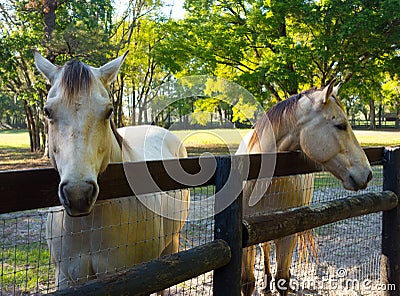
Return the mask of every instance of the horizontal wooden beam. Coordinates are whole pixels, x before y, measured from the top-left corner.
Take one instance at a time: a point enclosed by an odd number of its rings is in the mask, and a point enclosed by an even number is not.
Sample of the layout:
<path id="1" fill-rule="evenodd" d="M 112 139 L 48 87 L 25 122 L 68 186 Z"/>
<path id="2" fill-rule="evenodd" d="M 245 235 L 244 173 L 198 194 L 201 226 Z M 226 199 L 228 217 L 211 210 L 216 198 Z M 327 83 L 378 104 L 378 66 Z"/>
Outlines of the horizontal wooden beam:
<path id="1" fill-rule="evenodd" d="M 244 220 L 243 225 L 243 247 L 251 246 L 260 243 L 269 241 L 324 225 L 346 219 L 373 213 L 392 209 L 397 206 L 398 200 L 396 194 L 390 191 L 386 191 L 378 193 L 369 193 L 311 205 L 279 211 L 260 216 L 249 217 Z"/>
<path id="2" fill-rule="evenodd" d="M 283 176 L 312 173 L 322 171 L 322 167 L 308 158 L 304 153 L 298 151 L 296 152 L 286 152 L 258 154 L 235 156 L 243 158 L 242 162 L 249 161 L 250 166 L 248 175 L 244 177 L 248 180 L 260 178 L 270 177 L 271 172 L 269 170 L 268 166 L 261 167 L 261 163 L 269 163 L 276 160 L 275 168 L 272 175 L 276 177 Z M 383 159 L 384 147 L 367 147 L 363 149 L 370 163 L 374 163 L 381 162 Z"/>
<path id="3" fill-rule="evenodd" d="M 184 159 L 173 159 L 161 161 L 154 161 L 127 163 L 115 163 L 108 166 L 105 172 L 99 176 L 100 193 L 98 199 L 108 199 L 139 194 L 210 185 L 215 184 L 216 159 L 212 157 L 192 157 Z M 60 180 L 57 171 L 51 168 L 14 171 L 0 171 L 0 214 L 4 213 L 49 207 L 60 205 L 57 192 Z M 281 152 L 276 155 L 276 164 L 273 176 L 281 176 L 313 172 L 321 170 L 316 164 L 309 160 L 300 152 Z M 255 154 L 256 155 L 221 156 L 241 158 L 243 162 L 248 161 L 249 167 L 246 179 L 255 179 L 269 173 L 260 168 L 261 158 L 273 160 L 276 154 L 264 154 L 263 156 Z M 383 146 L 374 148 L 366 148 L 365 151 L 371 162 L 381 161 L 383 157 Z"/>
<path id="4" fill-rule="evenodd" d="M 105 279 L 92 281 L 78 288 L 74 288 L 57 291 L 47 295 L 80 295 L 84 296 L 95 295 L 136 295 L 134 296 L 147 295 L 157 292 L 210 271 L 224 266 L 230 261 L 231 255 L 229 245 L 223 240 L 216 240 L 206 244 L 184 251 L 174 254 L 162 257 L 137 266 L 128 271 L 113 275 Z"/>
<path id="5" fill-rule="evenodd" d="M 60 180 L 58 173 L 53 169 L 36 169 L 13 171 L 6 171 L 0 172 L 0 214 L 11 212 L 28 210 L 60 205 L 57 193 L 58 187 Z"/>

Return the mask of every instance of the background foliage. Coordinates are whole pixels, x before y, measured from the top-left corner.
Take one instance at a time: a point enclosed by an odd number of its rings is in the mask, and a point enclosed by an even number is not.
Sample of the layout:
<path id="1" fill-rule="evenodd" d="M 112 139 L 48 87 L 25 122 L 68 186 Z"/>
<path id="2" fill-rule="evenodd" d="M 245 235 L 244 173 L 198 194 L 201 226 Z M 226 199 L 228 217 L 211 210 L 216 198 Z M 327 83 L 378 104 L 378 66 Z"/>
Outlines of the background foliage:
<path id="1" fill-rule="evenodd" d="M 292 0 L 282 1 L 264 0 L 242 1 L 185 0 L 186 16 L 178 20 L 163 15 L 163 2 L 156 0 L 127 1 L 124 9 L 117 10 L 112 0 L 71 1 L 56 0 L 0 1 L 0 127 L 26 127 L 30 130 L 31 150 L 45 149 L 46 131 L 42 110 L 48 87 L 33 66 L 32 48 L 36 48 L 52 62 L 61 64 L 74 57 L 94 66 L 98 66 L 130 49 L 128 59 L 112 89 L 117 126 L 154 122 L 166 126 L 177 121 L 187 127 L 189 120 L 185 115 L 192 115 L 197 124 L 208 124 L 213 119 L 219 127 L 229 121 L 246 123 L 246 118 L 238 111 L 255 109 L 248 102 L 240 101 L 234 107 L 211 95 L 199 98 L 195 97 L 178 101 L 163 111 L 152 108 L 155 89 L 166 82 L 189 75 L 207 75 L 221 77 L 239 84 L 249 90 L 265 108 L 291 95 L 312 87 L 324 86 L 334 78 L 342 82 L 341 97 L 350 119 L 368 119 L 372 129 L 388 117 L 393 119 L 400 115 L 400 86 L 399 82 L 400 64 L 400 13 L 397 0 L 324 0 L 314 1 Z M 215 112 L 215 118 L 208 116 L 208 112 Z"/>

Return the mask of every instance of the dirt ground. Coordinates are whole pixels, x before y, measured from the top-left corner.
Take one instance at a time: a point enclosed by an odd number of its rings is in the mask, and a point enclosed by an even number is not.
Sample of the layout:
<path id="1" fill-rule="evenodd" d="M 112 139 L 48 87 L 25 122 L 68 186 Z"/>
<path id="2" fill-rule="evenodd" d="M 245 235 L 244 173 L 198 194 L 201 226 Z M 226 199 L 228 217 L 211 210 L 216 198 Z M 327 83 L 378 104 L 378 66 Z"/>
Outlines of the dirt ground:
<path id="1" fill-rule="evenodd" d="M 34 168 L 38 168 L 51 167 L 51 164 L 48 158 L 43 158 L 43 152 L 31 152 L 27 149 L 0 149 L 0 171 L 11 170 L 18 170 Z M 218 155 L 229 154 L 229 150 L 234 151 L 236 147 L 231 148 L 226 146 L 220 147 L 187 147 L 189 157 L 190 156 L 197 156 L 202 154 L 206 152 L 211 154 Z"/>
<path id="2" fill-rule="evenodd" d="M 0 171 L 11 170 L 17 170 L 33 168 L 44 167 L 50 167 L 51 165 L 49 159 L 43 157 L 43 152 L 31 152 L 27 149 L 0 149 Z"/>

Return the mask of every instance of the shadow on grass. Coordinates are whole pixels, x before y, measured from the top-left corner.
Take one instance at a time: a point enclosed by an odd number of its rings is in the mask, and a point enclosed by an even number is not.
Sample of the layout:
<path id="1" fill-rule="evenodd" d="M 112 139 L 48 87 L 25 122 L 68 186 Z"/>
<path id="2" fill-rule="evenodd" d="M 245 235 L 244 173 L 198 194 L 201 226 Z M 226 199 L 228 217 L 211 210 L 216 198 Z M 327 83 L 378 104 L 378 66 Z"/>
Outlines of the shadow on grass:
<path id="1" fill-rule="evenodd" d="M 0 171 L 7 170 L 16 170 L 33 168 L 42 167 L 51 167 L 50 163 L 48 159 L 43 158 L 43 152 L 30 152 L 30 150 L 25 148 L 0 148 Z"/>
<path id="2" fill-rule="evenodd" d="M 186 148 L 188 152 L 188 156 L 197 156 L 201 155 L 205 153 L 210 153 L 216 156 L 223 155 L 231 154 L 235 154 L 236 151 L 238 147 L 238 146 L 231 145 L 233 146 L 221 145 L 205 145 L 207 146 L 195 147 L 191 146 L 187 147 Z"/>

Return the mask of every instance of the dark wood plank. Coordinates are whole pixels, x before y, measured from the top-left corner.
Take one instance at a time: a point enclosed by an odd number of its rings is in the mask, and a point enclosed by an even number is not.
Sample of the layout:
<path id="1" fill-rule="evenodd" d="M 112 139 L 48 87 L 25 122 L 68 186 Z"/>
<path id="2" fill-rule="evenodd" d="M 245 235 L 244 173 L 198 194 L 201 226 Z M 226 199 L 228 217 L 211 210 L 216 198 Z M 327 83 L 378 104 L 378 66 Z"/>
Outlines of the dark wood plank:
<path id="1" fill-rule="evenodd" d="M 249 217 L 244 221 L 243 247 L 245 247 L 272 240 L 338 221 L 350 218 L 387 210 L 392 209 L 397 206 L 398 200 L 396 194 L 390 191 L 386 191 L 379 193 L 369 193 L 317 204 L 274 212 L 266 215 Z"/>
<path id="2" fill-rule="evenodd" d="M 384 284 L 388 287 L 389 284 L 396 289 L 388 289 L 385 291 L 385 295 L 399 295 L 400 281 L 400 212 L 400 207 L 398 206 L 394 208 L 383 212 L 382 219 L 382 248 L 381 271 L 381 277 Z M 384 151 L 383 174 L 383 189 L 392 191 L 399 195 L 400 195 L 400 148 L 396 148 L 394 149 L 388 149 Z"/>
<path id="3" fill-rule="evenodd" d="M 382 162 L 384 158 L 384 152 L 385 148 L 383 147 L 364 147 L 363 149 L 366 154 L 368 159 L 370 163 L 375 163 Z"/>
<path id="4" fill-rule="evenodd" d="M 104 173 L 99 176 L 99 184 L 100 188 L 99 199 L 115 198 L 137 194 L 178 189 L 215 184 L 215 178 L 216 162 L 218 158 L 210 157 L 175 159 L 161 161 L 154 161 L 119 164 L 110 164 Z M 53 169 L 34 169 L 19 171 L 6 171 L 0 172 L 0 213 L 5 213 L 60 205 L 57 194 L 59 179 L 58 173 Z M 281 176 L 319 171 L 320 169 L 316 164 L 309 160 L 300 152 L 282 152 L 277 155 L 274 176 Z M 241 155 L 232 157 L 250 165 L 246 179 L 253 179 L 258 177 L 269 176 L 270 172 L 265 172 L 265 168 L 260 169 L 261 157 L 266 161 L 276 157 L 272 153 L 262 155 Z M 366 153 L 371 162 L 381 161 L 383 157 L 383 147 L 365 149 Z"/>
<path id="5" fill-rule="evenodd" d="M 3 213 L 41 208 L 58 205 L 60 205 L 57 193 L 58 189 L 58 185 L 60 181 L 58 173 L 53 169 L 31 169 L 33 170 L 13 171 L 6 171 L 0 172 L 0 214 Z"/>
<path id="6" fill-rule="evenodd" d="M 84 296 L 95 295 L 136 295 L 134 296 L 147 295 L 157 292 L 184 281 L 225 265 L 230 261 L 231 256 L 228 244 L 222 240 L 216 240 L 211 242 L 191 249 L 167 256 L 164 256 L 146 263 L 141 264 L 126 272 L 116 274 L 105 279 L 92 281 L 78 288 L 74 288 L 57 291 L 47 295 L 80 295 Z"/>
<path id="7" fill-rule="evenodd" d="M 218 162 L 215 181 L 216 187 L 214 214 L 215 223 L 214 228 L 214 239 L 221 239 L 227 242 L 231 251 L 231 259 L 228 264 L 214 271 L 213 278 L 213 295 L 218 296 L 223 296 L 227 295 L 234 296 L 241 296 L 241 280 L 242 244 L 242 182 L 243 178 L 241 175 L 241 158 L 221 157 L 217 159 Z"/>

